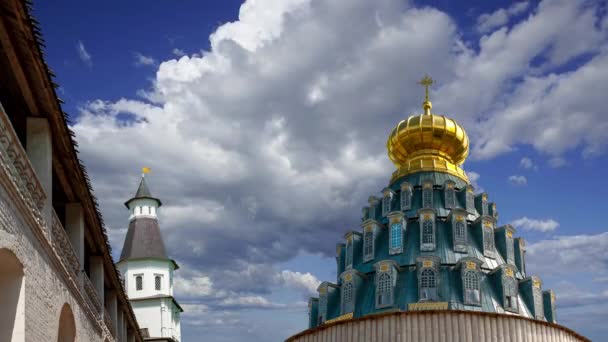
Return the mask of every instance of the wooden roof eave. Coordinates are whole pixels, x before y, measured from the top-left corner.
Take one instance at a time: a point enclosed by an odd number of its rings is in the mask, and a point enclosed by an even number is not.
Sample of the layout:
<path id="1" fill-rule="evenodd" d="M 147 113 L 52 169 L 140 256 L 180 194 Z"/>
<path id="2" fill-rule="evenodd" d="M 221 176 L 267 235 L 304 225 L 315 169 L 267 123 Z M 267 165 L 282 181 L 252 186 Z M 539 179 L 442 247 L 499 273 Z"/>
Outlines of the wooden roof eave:
<path id="1" fill-rule="evenodd" d="M 3 2 L 0 6 L 0 40 L 7 48 L 12 69 L 17 79 L 20 90 L 26 101 L 29 112 L 32 116 L 40 116 L 48 119 L 53 138 L 53 167 L 58 176 L 59 181 L 69 198 L 82 203 L 86 224 L 95 246 L 99 248 L 104 260 L 104 268 L 109 271 L 106 274 L 113 287 L 119 290 L 118 296 L 120 304 L 130 312 L 129 319 L 131 325 L 138 332 L 139 328 L 133 312 L 121 284 L 117 270 L 115 269 L 107 236 L 96 199 L 93 194 L 89 178 L 84 167 L 79 159 L 73 132 L 69 129 L 67 119 L 61 108 L 60 102 L 55 91 L 56 84 L 52 81 L 49 70 L 43 59 L 37 25 L 29 14 L 31 3 L 17 0 Z M 136 333 L 137 338 L 141 341 L 141 336 Z M 8 20 L 14 20 L 9 24 Z"/>

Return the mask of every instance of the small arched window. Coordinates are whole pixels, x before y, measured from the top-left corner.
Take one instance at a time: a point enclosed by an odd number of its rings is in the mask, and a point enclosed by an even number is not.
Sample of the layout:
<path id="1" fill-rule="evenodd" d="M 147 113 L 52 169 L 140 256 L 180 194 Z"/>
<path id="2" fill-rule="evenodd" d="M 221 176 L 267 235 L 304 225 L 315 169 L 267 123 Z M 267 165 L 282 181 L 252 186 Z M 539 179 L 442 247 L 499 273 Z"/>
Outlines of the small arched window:
<path id="1" fill-rule="evenodd" d="M 385 216 L 390 212 L 391 212 L 392 197 L 392 193 L 391 192 L 387 192 L 383 197 L 382 202 L 382 215 Z"/>
<path id="2" fill-rule="evenodd" d="M 477 271 L 471 270 L 465 271 L 463 282 L 464 280 L 464 298 L 465 304 L 479 305 L 481 300 L 480 297 L 480 289 L 479 276 Z"/>
<path id="3" fill-rule="evenodd" d="M 354 291 L 352 282 L 347 282 L 343 285 L 342 290 L 342 314 L 353 312 L 354 307 L 353 294 Z"/>
<path id="4" fill-rule="evenodd" d="M 467 187 L 466 191 L 465 200 L 466 208 L 467 212 L 472 213 L 476 212 L 475 211 L 474 197 L 474 193 L 472 187 Z"/>
<path id="5" fill-rule="evenodd" d="M 352 238 L 348 238 L 350 239 L 347 239 L 346 249 L 345 264 L 346 269 L 348 269 L 352 268 L 353 260 L 353 247 Z"/>
<path id="6" fill-rule="evenodd" d="M 137 275 L 135 276 L 136 290 L 139 291 L 143 290 L 143 276 L 141 275 Z"/>
<path id="7" fill-rule="evenodd" d="M 489 222 L 484 222 L 483 233 L 483 235 L 484 255 L 490 257 L 494 257 L 495 244 L 494 243 L 494 234 L 493 225 Z"/>
<path id="8" fill-rule="evenodd" d="M 456 207 L 456 196 L 454 186 L 455 185 L 451 183 L 447 183 L 445 187 L 444 193 L 445 197 L 445 208 L 451 209 Z"/>
<path id="9" fill-rule="evenodd" d="M 380 273 L 377 283 L 377 290 L 376 307 L 379 308 L 385 307 L 393 305 L 393 292 L 392 279 L 390 273 L 386 272 Z"/>
<path id="10" fill-rule="evenodd" d="M 466 224 L 464 220 L 465 219 L 457 219 L 455 224 L 454 233 L 454 243 L 459 245 L 466 244 Z"/>
<path id="11" fill-rule="evenodd" d="M 423 270 L 420 274 L 419 289 L 419 296 L 421 301 L 432 301 L 437 300 L 437 284 L 435 271 L 429 268 Z"/>
<path id="12" fill-rule="evenodd" d="M 364 261 L 368 261 L 373 259 L 374 257 L 374 235 L 373 228 L 371 227 L 366 227 L 364 231 Z"/>
<path id="13" fill-rule="evenodd" d="M 514 265 L 515 261 L 514 244 L 513 234 L 511 231 L 507 231 L 506 234 L 506 244 L 507 262 Z"/>
<path id="14" fill-rule="evenodd" d="M 411 199 L 412 193 L 411 189 L 408 185 L 407 187 L 403 187 L 401 192 L 400 199 L 401 210 L 407 210 L 411 209 Z"/>
<path id="15" fill-rule="evenodd" d="M 422 207 L 425 208 L 432 208 L 433 204 L 433 188 L 431 184 L 425 184 L 422 191 Z"/>
<path id="16" fill-rule="evenodd" d="M 394 223 L 391 225 L 390 236 L 391 238 L 390 249 L 394 251 L 399 250 L 402 248 L 403 236 L 402 228 L 400 223 Z"/>
<path id="17" fill-rule="evenodd" d="M 517 283 L 514 277 L 510 276 L 504 276 L 503 279 L 504 303 L 505 310 L 517 312 L 518 310 L 518 292 Z"/>
<path id="18" fill-rule="evenodd" d="M 421 231 L 420 243 L 421 243 L 420 247 L 421 251 L 431 251 L 435 250 L 435 228 L 434 219 L 432 215 L 428 214 L 424 214 L 421 225 Z"/>

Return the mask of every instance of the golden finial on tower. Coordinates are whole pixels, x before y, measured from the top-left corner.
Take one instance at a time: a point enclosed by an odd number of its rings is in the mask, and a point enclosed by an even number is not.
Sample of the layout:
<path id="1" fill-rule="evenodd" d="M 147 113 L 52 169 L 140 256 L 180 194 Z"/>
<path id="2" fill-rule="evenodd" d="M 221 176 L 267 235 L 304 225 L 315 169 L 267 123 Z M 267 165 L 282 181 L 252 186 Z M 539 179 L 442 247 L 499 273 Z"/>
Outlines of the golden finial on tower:
<path id="1" fill-rule="evenodd" d="M 146 174 L 150 173 L 151 169 L 150 167 L 143 167 L 142 170 L 142 177 L 145 177 L 145 173 Z"/>
<path id="2" fill-rule="evenodd" d="M 417 83 L 425 87 L 425 100 L 423 103 L 424 114 L 431 115 L 430 110 L 432 107 L 432 105 L 429 99 L 429 88 L 435 81 L 427 75 L 425 75 L 422 80 L 421 80 Z"/>

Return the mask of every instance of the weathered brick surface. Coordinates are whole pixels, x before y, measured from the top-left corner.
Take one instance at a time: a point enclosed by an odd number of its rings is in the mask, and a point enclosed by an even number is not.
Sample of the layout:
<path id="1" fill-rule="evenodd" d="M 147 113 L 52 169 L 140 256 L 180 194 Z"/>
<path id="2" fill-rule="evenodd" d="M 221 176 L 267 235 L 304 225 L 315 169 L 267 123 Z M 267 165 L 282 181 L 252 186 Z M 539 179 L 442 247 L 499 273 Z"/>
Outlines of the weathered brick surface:
<path id="1" fill-rule="evenodd" d="M 60 313 L 65 302 L 71 307 L 76 325 L 76 341 L 104 341 L 104 337 L 97 322 L 88 315 L 80 302 L 69 289 L 68 284 L 70 280 L 62 274 L 63 270 L 59 269 L 49 254 L 54 251 L 45 247 L 34 233 L 35 228 L 27 224 L 26 216 L 18 210 L 14 198 L 10 197 L 5 177 L 3 182 L 0 178 L 0 249 L 6 248 L 15 254 L 23 266 L 24 270 L 25 294 L 25 338 L 26 342 L 51 341 L 57 341 Z"/>

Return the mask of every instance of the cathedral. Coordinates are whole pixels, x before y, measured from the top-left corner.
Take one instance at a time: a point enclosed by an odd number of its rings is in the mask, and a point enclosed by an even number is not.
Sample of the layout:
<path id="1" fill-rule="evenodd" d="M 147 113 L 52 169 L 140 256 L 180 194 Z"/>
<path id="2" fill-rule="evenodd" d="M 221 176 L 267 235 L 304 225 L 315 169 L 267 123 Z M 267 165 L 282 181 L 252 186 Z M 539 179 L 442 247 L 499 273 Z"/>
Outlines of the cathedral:
<path id="1" fill-rule="evenodd" d="M 526 272 L 525 241 L 510 224 L 500 225 L 497 207 L 486 192 L 477 193 L 461 166 L 469 154 L 469 139 L 463 127 L 449 117 L 432 113 L 427 89 L 434 81 L 427 76 L 419 83 L 427 88 L 422 114 L 412 116 L 398 123 L 389 135 L 386 146 L 389 157 L 396 167 L 388 184 L 377 196 L 369 196 L 368 205 L 362 209 L 361 229 L 345 232 L 344 241 L 336 245 L 337 276 L 336 283 L 325 281 L 318 288 L 318 297 L 309 299 L 309 329 L 290 337 L 287 341 L 565 341 L 589 341 L 577 333 L 556 323 L 555 294 L 551 289 L 543 289 L 542 279 Z"/>
<path id="2" fill-rule="evenodd" d="M 145 167 L 139 186 L 133 198 L 129 199 L 125 204 L 129 211 L 129 224 L 122 251 L 117 267 L 124 278 L 124 287 L 141 329 L 145 341 L 156 341 L 177 342 L 181 341 L 180 324 L 180 315 L 183 310 L 173 296 L 173 290 L 174 280 L 173 273 L 178 267 L 177 263 L 168 257 L 160 229 L 157 214 L 159 208 L 162 204 L 160 200 L 152 196 L 145 179 L 145 173 L 150 170 Z"/>

